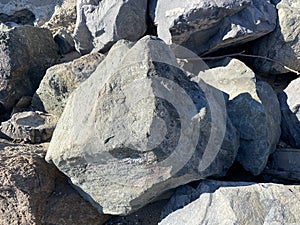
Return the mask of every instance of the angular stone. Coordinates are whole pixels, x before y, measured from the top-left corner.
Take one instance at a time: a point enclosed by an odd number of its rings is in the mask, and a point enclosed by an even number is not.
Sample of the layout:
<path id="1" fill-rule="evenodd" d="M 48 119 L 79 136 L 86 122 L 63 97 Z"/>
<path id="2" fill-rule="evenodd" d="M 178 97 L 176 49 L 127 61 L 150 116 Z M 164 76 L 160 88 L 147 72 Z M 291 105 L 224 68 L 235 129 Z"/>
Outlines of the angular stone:
<path id="1" fill-rule="evenodd" d="M 256 80 L 255 75 L 247 66 L 238 60 L 234 59 L 225 59 L 222 66 L 218 67 L 199 73 L 199 77 L 209 84 L 229 94 L 229 102 L 227 106 L 228 114 L 234 125 L 240 133 L 240 147 L 238 152 L 237 161 L 248 171 L 255 175 L 261 173 L 267 162 L 269 155 L 275 150 L 281 134 L 280 125 L 281 119 L 279 103 L 275 93 L 267 83 Z"/>
<path id="2" fill-rule="evenodd" d="M 15 144 L 2 140 L 0 140 L 0 218 L 0 224 L 30 224 L 34 225 L 45 224 L 70 224 L 79 225 L 84 224 L 101 225 L 110 217 L 105 215 L 99 215 L 97 211 L 74 190 L 68 183 L 66 177 L 62 174 L 52 165 L 48 164 L 43 160 L 46 153 L 47 144 L 39 145 L 27 145 Z"/>
<path id="3" fill-rule="evenodd" d="M 154 21 L 158 28 L 158 36 L 167 43 L 174 43 L 185 47 L 200 55 L 206 53 L 212 52 L 222 48 L 235 46 L 258 38 L 274 30 L 276 25 L 276 18 L 277 16 L 275 8 L 269 1 L 251 0 L 218 0 L 220 1 L 208 0 L 203 1 L 195 0 L 158 0 L 157 2 Z M 150 5 L 150 13 L 155 5 L 155 0 Z"/>
<path id="4" fill-rule="evenodd" d="M 286 89 L 282 92 L 278 94 L 281 109 L 282 119 L 281 127 L 282 131 L 282 138 L 292 146 L 296 148 L 300 148 L 300 98 L 299 100 L 300 92 L 300 78 L 298 78 L 290 83 Z"/>
<path id="5" fill-rule="evenodd" d="M 60 30 L 54 34 L 54 41 L 58 44 L 60 51 L 61 54 L 63 55 L 69 53 L 73 51 L 75 51 L 75 45 L 74 40 L 71 34 L 65 29 L 62 29 Z"/>
<path id="6" fill-rule="evenodd" d="M 21 140 L 26 142 L 37 143 L 45 142 L 50 141 L 57 122 L 57 118 L 51 115 L 38 112 L 34 112 L 30 111 L 28 112 L 24 112 L 13 114 L 10 120 L 1 123 L 1 127 L 0 128 L 2 133 L 15 140 Z"/>
<path id="7" fill-rule="evenodd" d="M 233 164 L 239 144 L 237 132 L 224 112 L 225 102 L 223 93 L 202 82 L 196 83 L 189 80 L 184 72 L 179 68 L 171 48 L 158 38 L 146 36 L 135 44 L 125 41 L 121 41 L 114 45 L 105 59 L 91 76 L 75 90 L 69 99 L 52 138 L 46 157 L 47 161 L 52 161 L 62 171 L 68 175 L 77 190 L 97 208 L 99 212 L 113 214 L 127 214 L 141 208 L 165 191 L 186 183 L 209 176 L 218 176 L 225 175 L 227 170 Z"/>
<path id="8" fill-rule="evenodd" d="M 34 109 L 44 111 L 60 117 L 64 109 L 67 100 L 70 94 L 84 81 L 94 72 L 97 67 L 105 57 L 105 56 L 99 53 L 94 53 L 82 57 L 71 62 L 56 65 L 48 69 L 40 85 L 33 98 L 32 105 Z"/>
<path id="9" fill-rule="evenodd" d="M 90 0 L 77 0 L 77 21 L 74 35 L 77 49 L 80 53 L 85 54 L 91 52 L 94 48 L 94 51 L 102 50 L 102 53 L 106 51 L 116 42 L 121 39 L 124 39 L 132 41 L 136 41 L 143 36 L 147 29 L 146 20 L 147 0 L 138 0 L 140 1 L 132 0 L 125 1 L 109 0 L 98 1 Z"/>
<path id="10" fill-rule="evenodd" d="M 56 6 L 62 3 L 62 0 L 19 0 L 0 0 L 0 21 L 8 22 L 23 23 L 32 25 L 34 24 L 39 25 L 43 24 L 50 19 L 53 13 Z"/>
<path id="11" fill-rule="evenodd" d="M 249 225 L 266 224 L 300 224 L 299 206 L 300 202 L 300 186 L 276 184 L 258 184 L 252 183 L 209 181 L 202 181 L 195 192 L 198 192 L 199 198 L 182 208 L 177 210 L 169 215 L 158 224 L 161 225 L 198 225 L 207 224 L 211 225 L 228 224 L 245 224 Z M 179 200 L 181 196 L 173 196 Z"/>
<path id="12" fill-rule="evenodd" d="M 22 27 L 17 27 L 10 29 L 0 30 L 0 59 L 1 57 L 0 66 L 0 107 L 5 111 L 9 112 L 20 98 L 23 96 L 32 96 L 37 88 L 47 68 L 53 65 L 59 57 L 58 48 L 52 37 L 50 30 L 28 26 L 24 26 Z"/>
<path id="13" fill-rule="evenodd" d="M 264 174 L 270 175 L 273 177 L 271 178 L 280 179 L 295 181 L 299 182 L 300 180 L 300 149 L 278 149 L 270 156 L 266 169 L 264 170 Z"/>
<path id="14" fill-rule="evenodd" d="M 252 54 L 270 58 L 276 62 L 270 60 L 258 59 L 253 58 L 249 61 L 249 65 L 256 70 L 254 72 L 265 74 L 265 75 L 272 74 L 278 74 L 290 72 L 290 71 L 283 67 L 286 66 L 294 70 L 300 71 L 300 65 L 299 61 L 300 55 L 300 5 L 298 1 L 290 0 L 281 0 L 276 6 L 278 13 L 278 19 L 279 21 L 274 32 L 271 33 L 261 39 L 258 40 L 252 44 L 251 52 Z"/>

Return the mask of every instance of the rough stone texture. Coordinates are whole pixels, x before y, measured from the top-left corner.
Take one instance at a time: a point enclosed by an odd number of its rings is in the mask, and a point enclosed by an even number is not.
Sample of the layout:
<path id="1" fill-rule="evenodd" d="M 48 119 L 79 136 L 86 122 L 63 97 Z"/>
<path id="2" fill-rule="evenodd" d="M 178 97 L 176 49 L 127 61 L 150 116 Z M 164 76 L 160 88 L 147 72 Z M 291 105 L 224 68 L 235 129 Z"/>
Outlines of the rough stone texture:
<path id="1" fill-rule="evenodd" d="M 50 141 L 57 122 L 57 118 L 52 115 L 42 113 L 38 112 L 28 111 L 30 112 L 25 112 L 17 113 L 12 116 L 10 120 L 1 123 L 0 129 L 2 133 L 15 140 L 21 140 L 27 142 L 36 143 L 40 143 Z"/>
<path id="2" fill-rule="evenodd" d="M 125 40 L 135 41 L 142 37 L 147 29 L 146 20 L 147 0 L 138 0 L 140 1 L 132 0 L 125 1 L 109 0 L 98 1 L 88 0 L 77 0 L 77 19 L 74 37 L 76 41 L 76 49 L 83 54 L 89 53 L 94 48 L 95 51 L 102 50 L 102 53 L 106 51 L 117 41 L 121 39 L 127 39 Z"/>
<path id="3" fill-rule="evenodd" d="M 207 83 L 229 94 L 229 102 L 227 108 L 228 114 L 234 125 L 240 133 L 240 147 L 238 153 L 237 160 L 242 164 L 245 169 L 255 175 L 258 175 L 264 168 L 271 153 L 275 151 L 278 142 L 280 137 L 280 117 L 281 119 L 279 103 L 275 93 L 267 83 L 256 80 L 255 75 L 247 66 L 238 60 L 234 59 L 224 59 L 223 66 L 214 68 L 203 72 L 200 72 L 198 76 L 202 78 Z"/>
<path id="4" fill-rule="evenodd" d="M 264 170 L 264 174 L 266 174 L 270 175 L 275 178 L 280 179 L 295 181 L 300 181 L 300 149 L 278 149 L 270 156 L 266 169 Z"/>
<path id="5" fill-rule="evenodd" d="M 174 55 L 169 46 L 159 39 L 147 36 L 142 39 L 135 44 L 124 41 L 115 44 L 105 59 L 92 75 L 73 92 L 69 99 L 52 138 L 46 159 L 53 162 L 62 171 L 70 177 L 72 182 L 82 195 L 87 199 L 101 212 L 112 214 L 127 214 L 141 208 L 163 192 L 188 182 L 212 175 L 224 175 L 233 162 L 239 145 L 237 133 L 223 110 L 226 104 L 222 93 L 203 82 L 199 84 L 203 90 L 195 82 L 191 82 L 183 71 L 179 68 Z"/>
<path id="6" fill-rule="evenodd" d="M 292 146 L 296 148 L 300 148 L 300 97 L 299 99 L 300 93 L 300 78 L 298 78 L 290 83 L 286 89 L 282 92 L 278 94 L 281 109 L 282 119 L 281 127 L 282 129 L 282 138 Z"/>
<path id="7" fill-rule="evenodd" d="M 87 55 L 68 63 L 60 64 L 54 66 L 48 69 L 40 85 L 33 98 L 32 105 L 34 109 L 42 110 L 60 117 L 64 109 L 67 100 L 70 94 L 84 81 L 94 72 L 97 67 L 105 57 L 105 56 L 99 53 L 95 53 Z"/>
<path id="8" fill-rule="evenodd" d="M 215 225 L 229 225 L 234 224 L 253 225 L 262 224 L 266 225 L 277 224 L 300 224 L 300 211 L 299 207 L 300 201 L 300 187 L 298 186 L 275 184 L 270 183 L 268 184 L 241 183 L 229 182 L 203 181 L 196 190 L 199 194 L 199 198 L 184 207 L 172 213 L 160 222 L 159 225 L 200 225 L 204 224 Z M 180 196 L 176 196 L 179 201 Z"/>
<path id="9" fill-rule="evenodd" d="M 197 0 L 190 1 L 180 0 L 158 0 L 156 8 L 154 21 L 158 28 L 158 36 L 163 39 L 166 43 L 173 43 L 184 46 L 198 54 L 208 53 L 225 47 L 238 45 L 258 38 L 274 30 L 276 25 L 276 11 L 274 6 L 269 1 L 251 0 L 220 0 L 216 1 L 210 0 L 201 1 Z M 154 2 L 150 6 L 150 12 L 153 11 Z"/>
<path id="10" fill-rule="evenodd" d="M 54 34 L 58 31 L 63 28 L 67 30 L 68 32 L 73 33 L 75 28 L 77 14 L 76 16 L 76 0 L 62 0 L 62 4 L 57 5 L 53 14 L 49 21 L 48 21 L 42 26 L 49 29 L 50 29 L 53 34 Z"/>
<path id="11" fill-rule="evenodd" d="M 33 25 L 33 23 L 37 25 L 41 25 L 48 21 L 51 17 L 54 12 L 55 6 L 61 4 L 63 0 L 0 0 L 0 21 L 4 21 L 6 20 L 17 23 L 24 23 L 28 17 L 30 18 L 29 23 L 25 23 Z"/>
<path id="12" fill-rule="evenodd" d="M 61 54 L 63 55 L 69 53 L 73 51 L 75 51 L 75 44 L 74 40 L 72 36 L 66 29 L 62 28 L 54 34 L 54 41 L 58 44 L 60 51 Z"/>
<path id="13" fill-rule="evenodd" d="M 1 107 L 5 113 L 5 111 L 10 111 L 19 99 L 23 96 L 32 96 L 37 88 L 47 68 L 54 64 L 58 58 L 58 48 L 52 37 L 50 30 L 28 26 L 24 26 L 22 27 L 17 27 L 10 29 L 0 30 L 0 110 L 0 114 L 2 114 Z"/>
<path id="14" fill-rule="evenodd" d="M 278 11 L 278 23 L 274 32 L 256 41 L 252 45 L 251 53 L 253 54 L 268 57 L 280 63 L 271 62 L 270 60 L 254 59 L 249 60 L 250 65 L 255 69 L 255 72 L 265 74 L 277 74 L 290 72 L 281 65 L 289 66 L 292 69 L 300 71 L 300 65 L 299 61 L 300 55 L 300 5 L 299 1 L 289 0 L 281 0 L 276 7 Z"/>
<path id="15" fill-rule="evenodd" d="M 0 140 L 0 224 L 6 225 L 28 224 L 36 225 L 45 224 L 58 224 L 63 225 L 74 224 L 78 225 L 85 224 L 102 225 L 109 216 L 99 215 L 96 210 L 77 193 L 67 182 L 65 176 L 60 173 L 54 166 L 46 163 L 43 158 L 45 156 L 47 145 L 25 145 L 15 144 Z"/>

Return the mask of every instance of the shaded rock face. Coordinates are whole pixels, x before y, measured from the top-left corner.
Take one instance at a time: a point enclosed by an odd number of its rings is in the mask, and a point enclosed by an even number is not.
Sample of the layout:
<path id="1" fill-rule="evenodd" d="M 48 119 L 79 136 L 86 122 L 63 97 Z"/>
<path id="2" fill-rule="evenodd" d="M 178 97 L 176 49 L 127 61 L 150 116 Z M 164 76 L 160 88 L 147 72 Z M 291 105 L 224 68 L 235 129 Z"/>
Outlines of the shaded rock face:
<path id="1" fill-rule="evenodd" d="M 282 131 L 282 138 L 288 143 L 292 146 L 296 148 L 300 148 L 300 98 L 299 100 L 300 92 L 300 78 L 298 78 L 290 83 L 286 89 L 282 92 L 278 94 L 281 109 L 282 119 L 281 127 Z"/>
<path id="2" fill-rule="evenodd" d="M 54 64 L 59 57 L 57 45 L 55 43 L 49 30 L 28 26 L 21 27 L 17 27 L 10 29 L 0 30 L 0 56 L 1 60 L 0 65 L 0 108 L 3 108 L 3 111 L 10 111 L 18 100 L 23 96 L 32 96 L 39 84 L 47 68 Z"/>
<path id="3" fill-rule="evenodd" d="M 247 0 L 214 1 L 210 0 L 201 1 L 197 0 L 189 1 L 175 0 L 158 0 L 155 5 L 155 0 L 150 5 L 150 14 L 153 18 L 153 11 L 155 11 L 154 21 L 158 28 L 158 36 L 163 39 L 166 43 L 173 43 L 184 46 L 198 54 L 208 53 L 225 47 L 238 45 L 258 38 L 274 30 L 276 25 L 276 11 L 274 6 L 269 1 Z M 157 5 L 155 9 L 152 8 Z"/>
<path id="4" fill-rule="evenodd" d="M 227 106 L 228 114 L 234 125 L 240 133 L 240 147 L 238 152 L 237 161 L 241 163 L 243 167 L 254 175 L 258 175 L 264 168 L 271 153 L 275 151 L 281 133 L 280 126 L 281 117 L 279 103 L 276 95 L 270 86 L 264 82 L 256 80 L 255 75 L 247 66 L 238 60 L 234 59 L 226 59 L 220 63 L 224 65 L 199 73 L 199 77 L 209 84 L 229 94 L 229 102 Z"/>
<path id="5" fill-rule="evenodd" d="M 32 107 L 37 110 L 45 111 L 54 115 L 59 116 L 61 115 L 64 109 L 67 100 L 71 93 L 84 81 L 94 72 L 97 67 L 105 57 L 105 56 L 99 53 L 95 53 L 87 55 L 68 63 L 60 64 L 54 66 L 48 69 L 38 89 L 33 97 L 32 103 Z"/>
<path id="6" fill-rule="evenodd" d="M 67 182 L 65 176 L 60 173 L 54 166 L 46 163 L 43 158 L 46 152 L 47 145 L 17 145 L 0 140 L 0 219 L 0 224 L 61 224 L 65 225 L 70 224 L 86 224 L 86 223 L 98 225 L 103 223 L 110 217 L 103 215 L 99 215 L 94 208 L 79 195 Z"/>
<path id="7" fill-rule="evenodd" d="M 300 149 L 283 148 L 281 149 L 277 149 L 270 157 L 267 166 L 264 171 L 264 174 L 270 175 L 271 176 L 278 180 L 284 180 L 300 182 Z"/>
<path id="8" fill-rule="evenodd" d="M 35 143 L 39 143 L 43 142 L 50 141 L 57 122 L 57 118 L 51 115 L 47 114 L 29 111 L 30 112 L 23 112 L 14 114 L 11 119 L 7 121 L 2 123 L 0 128 L 1 132 L 12 139 L 17 140 L 21 140 L 26 142 Z"/>
<path id="9" fill-rule="evenodd" d="M 299 62 L 300 52 L 300 7 L 299 2 L 291 0 L 281 0 L 276 6 L 278 13 L 278 22 L 275 31 L 268 35 L 258 40 L 252 44 L 251 53 L 257 55 L 268 57 L 280 63 L 273 62 L 268 60 L 256 59 L 249 61 L 250 65 L 254 68 L 257 73 L 267 74 L 277 74 L 290 72 L 281 65 L 283 65 L 288 67 L 294 70 L 300 71 L 300 66 Z"/>
<path id="10" fill-rule="evenodd" d="M 136 41 L 143 36 L 147 28 L 146 23 L 146 18 L 147 0 L 139 0 L 119 1 L 113 0 L 95 1 L 91 0 L 87 1 L 81 0 L 77 0 L 77 20 L 74 35 L 76 42 L 76 47 L 79 52 L 83 54 L 90 53 L 94 48 L 94 52 L 100 50 L 103 52 L 107 51 L 114 43 L 121 39 L 124 39 L 132 41 Z"/>
<path id="11" fill-rule="evenodd" d="M 209 224 L 213 225 L 226 224 L 247 224 L 251 225 L 262 224 L 298 224 L 300 221 L 299 211 L 298 207 L 300 203 L 300 186 L 288 186 L 277 184 L 262 184 L 234 182 L 203 181 L 193 193 L 198 193 L 199 197 L 183 208 L 172 213 L 159 223 L 161 225 L 182 225 L 187 224 L 194 225 Z M 173 196 L 180 202 L 182 197 L 187 201 L 193 197 L 188 194 Z"/>
<path id="12" fill-rule="evenodd" d="M 165 191 L 191 181 L 210 176 L 219 176 L 224 175 L 235 159 L 239 145 L 237 132 L 224 112 L 225 102 L 223 93 L 207 85 L 201 80 L 198 84 L 189 80 L 184 72 L 178 66 L 174 55 L 169 46 L 157 38 L 146 36 L 135 44 L 123 40 L 117 43 L 92 75 L 73 92 L 69 99 L 55 131 L 48 150 L 46 159 L 53 162 L 62 171 L 70 177 L 72 182 L 82 195 L 92 203 L 101 213 L 118 214 L 127 214 L 140 208 Z"/>
<path id="13" fill-rule="evenodd" d="M 27 24 L 31 25 L 35 24 L 40 26 L 50 19 L 54 11 L 56 5 L 62 4 L 62 0 L 24 0 L 18 1 L 20 0 L 0 0 L 0 21 L 5 22 L 14 22 L 20 24 Z"/>

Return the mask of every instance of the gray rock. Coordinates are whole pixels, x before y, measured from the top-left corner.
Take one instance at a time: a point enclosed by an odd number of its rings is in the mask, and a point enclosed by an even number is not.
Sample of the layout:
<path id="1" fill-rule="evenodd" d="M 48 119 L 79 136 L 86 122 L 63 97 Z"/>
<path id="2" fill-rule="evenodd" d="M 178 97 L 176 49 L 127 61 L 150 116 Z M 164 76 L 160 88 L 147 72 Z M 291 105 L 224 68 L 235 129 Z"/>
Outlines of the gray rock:
<path id="1" fill-rule="evenodd" d="M 282 131 L 282 138 L 286 141 L 292 146 L 296 148 L 300 148 L 300 102 L 299 98 L 300 94 L 300 78 L 298 78 L 290 83 L 286 89 L 282 92 L 278 94 L 281 109 L 282 119 L 281 127 Z"/>
<path id="2" fill-rule="evenodd" d="M 0 65 L 0 108 L 4 108 L 4 111 L 10 111 L 19 99 L 23 96 L 32 96 L 37 88 L 47 68 L 53 65 L 59 57 L 58 48 L 52 37 L 50 30 L 28 26 L 24 26 L 22 27 L 17 27 L 9 29 L 0 30 L 0 56 L 1 60 Z"/>
<path id="3" fill-rule="evenodd" d="M 61 29 L 54 34 L 54 41 L 58 44 L 60 51 L 61 54 L 63 55 L 69 53 L 73 51 L 75 51 L 75 44 L 74 40 L 72 36 L 65 28 Z"/>
<path id="4" fill-rule="evenodd" d="M 64 109 L 67 100 L 70 94 L 83 82 L 94 72 L 97 67 L 105 57 L 105 56 L 99 53 L 93 53 L 74 60 L 70 62 L 56 65 L 48 69 L 38 89 L 33 97 L 32 104 L 33 109 L 38 110 L 45 111 L 59 117 L 62 113 Z"/>
<path id="5" fill-rule="evenodd" d="M 0 21 L 6 22 L 5 20 L 23 24 L 28 24 L 32 25 L 35 24 L 40 26 L 49 20 L 54 12 L 56 6 L 61 4 L 63 0 L 7 0 L 0 0 Z"/>
<path id="6" fill-rule="evenodd" d="M 280 123 L 281 119 L 279 103 L 275 93 L 267 83 L 256 80 L 255 75 L 247 66 L 238 60 L 234 59 L 227 59 L 223 61 L 223 66 L 214 68 L 203 72 L 200 72 L 198 76 L 202 78 L 207 83 L 229 94 L 229 102 L 227 108 L 228 114 L 234 125 L 240 133 L 240 147 L 238 152 L 237 161 L 240 162 L 245 169 L 255 175 L 258 175 L 264 168 L 271 153 L 275 151 L 278 142 L 280 137 Z"/>
<path id="7" fill-rule="evenodd" d="M 23 112 L 14 114 L 10 120 L 1 123 L 1 127 L 0 128 L 2 133 L 15 140 L 20 140 L 33 143 L 39 143 L 49 141 L 51 138 L 57 122 L 57 118 L 51 115 L 43 114 L 45 113 L 37 112 L 30 111 L 28 112 Z"/>
<path id="8" fill-rule="evenodd" d="M 178 0 L 158 0 L 156 8 L 154 21 L 158 28 L 158 36 L 163 39 L 166 43 L 173 43 L 184 46 L 198 54 L 208 53 L 217 50 L 221 48 L 230 47 L 256 39 L 274 30 L 276 25 L 276 11 L 274 6 L 269 1 L 251 0 L 220 0 L 216 1 L 210 0 L 201 1 L 197 0 L 190 1 Z M 155 0 L 150 6 L 150 13 L 155 5 Z"/>
<path id="9" fill-rule="evenodd" d="M 300 186 L 276 184 L 262 184 L 234 182 L 203 181 L 196 190 L 199 194 L 199 198 L 184 207 L 172 213 L 160 222 L 159 225 L 203 225 L 201 224 L 217 225 L 224 224 L 222 225 L 242 224 L 253 225 L 262 224 L 266 225 L 277 224 L 300 224 L 299 206 L 300 202 Z"/>
<path id="10" fill-rule="evenodd" d="M 54 165 L 46 164 L 44 158 L 48 144 L 38 145 L 33 145 L 17 144 L 5 141 L 0 139 L 0 191 L 1 195 L 0 202 L 0 224 L 7 225 L 28 224 L 32 225 L 49 224 L 67 224 L 80 225 L 84 224 L 97 225 L 103 224 L 110 216 L 105 215 L 101 215 L 69 185 L 65 176 L 56 169 Z"/>
<path id="11" fill-rule="evenodd" d="M 77 21 L 74 35 L 77 49 L 80 53 L 85 54 L 91 52 L 93 48 L 96 51 L 102 50 L 102 53 L 106 51 L 117 41 L 121 39 L 127 39 L 125 40 L 135 41 L 142 37 L 147 29 L 146 24 L 146 18 L 147 0 L 138 0 L 140 1 L 132 0 L 125 1 L 107 0 L 100 1 L 90 0 L 77 0 Z"/>
<path id="12" fill-rule="evenodd" d="M 290 0 L 281 0 L 276 6 L 278 13 L 278 23 L 274 32 L 271 33 L 261 39 L 258 40 L 252 44 L 251 52 L 252 54 L 267 57 L 274 60 L 279 63 L 273 61 L 258 59 L 253 59 L 249 60 L 250 65 L 254 68 L 257 73 L 270 74 L 277 74 L 286 73 L 290 71 L 282 66 L 286 66 L 294 70 L 300 71 L 300 65 L 299 61 L 300 55 L 300 5 L 298 1 Z"/>
<path id="13" fill-rule="evenodd" d="M 300 181 L 300 149 L 277 149 L 270 157 L 266 168 L 263 172 L 263 173 L 271 176 L 276 179 L 281 179 L 295 181 Z"/>
<path id="14" fill-rule="evenodd" d="M 233 162 L 239 145 L 237 133 L 235 129 L 224 113 L 225 102 L 223 93 L 207 85 L 203 82 L 196 83 L 189 80 L 186 75 L 178 66 L 174 55 L 169 46 L 159 39 L 147 36 L 142 39 L 135 44 L 125 41 L 121 41 L 114 45 L 105 59 L 91 76 L 74 91 L 70 97 L 56 128 L 47 153 L 46 160 L 51 161 L 62 171 L 69 176 L 76 189 L 102 213 L 117 214 L 128 214 L 144 206 L 165 191 L 194 180 L 214 175 L 219 176 L 224 175 Z"/>

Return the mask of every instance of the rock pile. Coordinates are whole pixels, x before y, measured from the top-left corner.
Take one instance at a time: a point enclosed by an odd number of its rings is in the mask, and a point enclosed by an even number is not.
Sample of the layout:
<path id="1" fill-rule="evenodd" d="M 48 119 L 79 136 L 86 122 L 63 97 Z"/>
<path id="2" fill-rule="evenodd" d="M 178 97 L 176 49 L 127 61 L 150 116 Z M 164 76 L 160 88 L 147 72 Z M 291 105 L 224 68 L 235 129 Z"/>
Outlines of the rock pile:
<path id="1" fill-rule="evenodd" d="M 300 31 L 299 3 L 291 0 L 271 1 L 245 0 L 191 0 L 152 0 L 128 1 L 104 0 L 10 1 L 0 0 L 0 223 L 5 224 L 177 224 L 300 224 L 300 109 L 299 105 Z M 278 78 L 280 85 L 275 87 L 273 81 Z"/>

